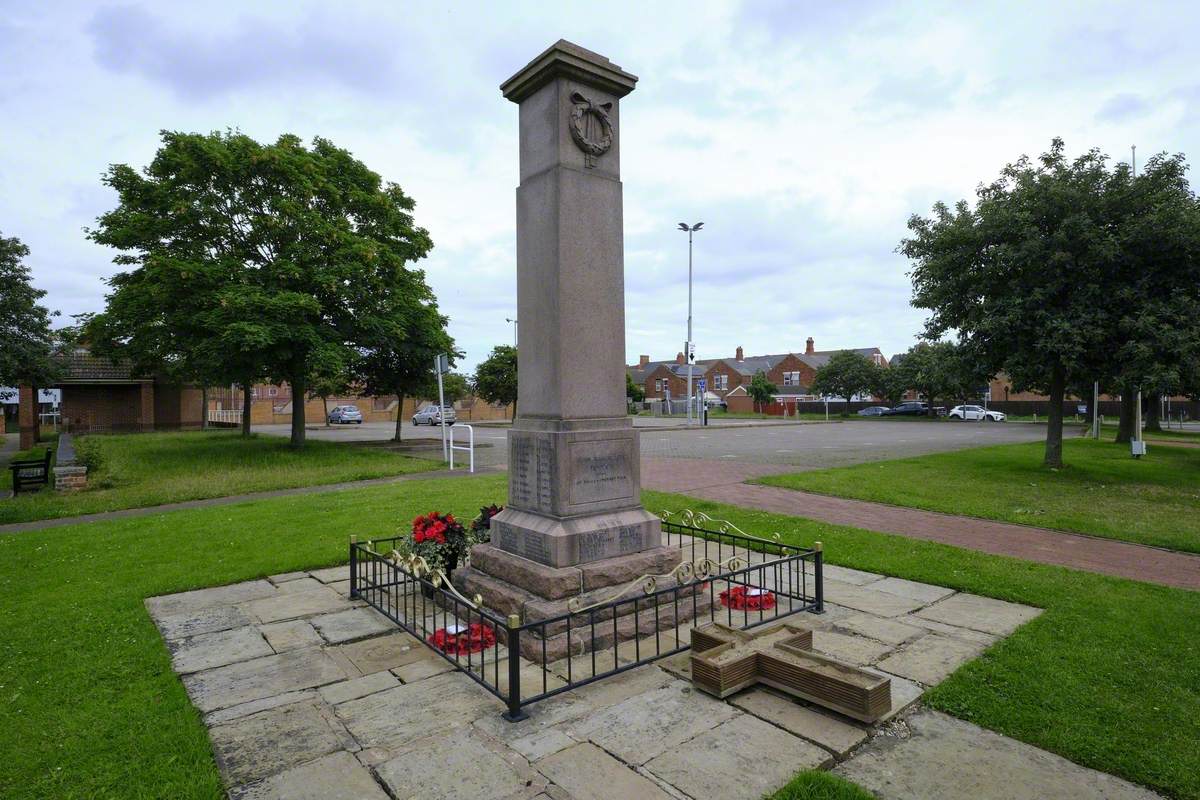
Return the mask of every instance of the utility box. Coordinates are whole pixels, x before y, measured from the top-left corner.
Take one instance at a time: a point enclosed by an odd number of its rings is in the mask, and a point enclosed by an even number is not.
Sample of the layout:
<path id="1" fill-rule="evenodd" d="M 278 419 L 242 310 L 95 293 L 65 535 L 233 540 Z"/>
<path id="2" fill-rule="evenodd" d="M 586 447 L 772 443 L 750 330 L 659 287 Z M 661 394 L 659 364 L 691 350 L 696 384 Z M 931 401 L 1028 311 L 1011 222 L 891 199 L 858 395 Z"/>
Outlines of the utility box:
<path id="1" fill-rule="evenodd" d="M 1146 442 L 1143 440 L 1133 440 L 1131 443 L 1131 452 L 1134 457 L 1140 457 L 1147 454 Z"/>

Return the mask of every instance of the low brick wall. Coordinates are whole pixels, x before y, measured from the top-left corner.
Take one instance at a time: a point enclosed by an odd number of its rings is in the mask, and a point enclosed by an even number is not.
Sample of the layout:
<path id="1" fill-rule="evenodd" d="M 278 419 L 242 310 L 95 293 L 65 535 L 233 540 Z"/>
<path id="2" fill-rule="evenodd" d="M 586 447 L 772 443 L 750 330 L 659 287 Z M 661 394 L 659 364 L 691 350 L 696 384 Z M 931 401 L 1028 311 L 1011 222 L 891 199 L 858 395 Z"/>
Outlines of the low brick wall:
<path id="1" fill-rule="evenodd" d="M 58 466 L 53 468 L 54 478 L 54 486 L 56 491 L 66 492 L 79 490 L 85 488 L 87 484 L 87 468 L 83 466 L 71 465 L 73 466 Z"/>

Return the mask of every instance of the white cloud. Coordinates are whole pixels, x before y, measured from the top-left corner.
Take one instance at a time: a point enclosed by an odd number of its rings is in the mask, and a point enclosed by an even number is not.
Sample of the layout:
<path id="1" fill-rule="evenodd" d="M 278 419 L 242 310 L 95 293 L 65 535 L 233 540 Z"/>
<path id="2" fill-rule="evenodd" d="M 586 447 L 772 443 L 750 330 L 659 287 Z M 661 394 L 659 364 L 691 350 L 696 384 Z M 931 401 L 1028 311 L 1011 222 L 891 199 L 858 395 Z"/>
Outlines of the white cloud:
<path id="1" fill-rule="evenodd" d="M 682 347 L 686 312 L 686 239 L 675 222 L 705 220 L 696 242 L 696 336 L 700 356 L 797 349 L 810 334 L 821 348 L 878 345 L 890 354 L 910 345 L 923 316 L 909 306 L 908 264 L 894 252 L 910 213 L 926 213 L 933 201 L 964 198 L 1022 153 L 1038 153 L 1058 134 L 1074 152 L 1095 146 L 1123 159 L 1134 142 L 1141 152 L 1196 152 L 1200 131 L 1199 58 L 1186 38 L 1200 13 L 1178 5 L 1140 6 L 1137 30 L 1129 30 L 1124 5 L 1090 9 L 1084 26 L 1078 9 L 994 4 L 900 6 L 882 3 L 612 3 L 598 16 L 593 4 L 358 4 L 347 10 L 313 2 L 246 5 L 216 1 L 201 5 L 30 5 L 0 21 L 0 112 L 8 123 L 0 156 L 0 231 L 28 242 L 35 276 L 53 306 L 69 313 L 100 309 L 112 254 L 86 241 L 81 230 L 114 201 L 98 177 L 112 161 L 143 165 L 153 156 L 159 129 L 208 130 L 236 127 L 258 138 L 328 136 L 416 198 L 418 222 L 430 230 L 436 247 L 424 266 L 471 366 L 495 344 L 510 341 L 515 298 L 516 109 L 500 97 L 497 85 L 556 38 L 567 38 L 603 53 L 642 79 L 622 107 L 627 281 L 627 353 L 669 357 Z"/>

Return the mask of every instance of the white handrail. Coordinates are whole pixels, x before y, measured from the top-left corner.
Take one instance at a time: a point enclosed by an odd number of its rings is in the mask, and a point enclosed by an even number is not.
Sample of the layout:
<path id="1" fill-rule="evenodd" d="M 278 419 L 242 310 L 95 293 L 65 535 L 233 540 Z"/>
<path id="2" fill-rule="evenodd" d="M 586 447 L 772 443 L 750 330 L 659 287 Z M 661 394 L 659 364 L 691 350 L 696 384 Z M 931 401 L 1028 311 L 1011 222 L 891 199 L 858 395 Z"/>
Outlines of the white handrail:
<path id="1" fill-rule="evenodd" d="M 456 423 L 450 426 L 449 449 L 449 469 L 454 470 L 454 450 L 467 451 L 469 454 L 469 472 L 474 473 L 474 443 L 473 426 L 462 423 Z M 455 444 L 455 439 L 454 432 L 456 428 L 466 428 L 469 437 L 467 446 L 460 446 Z"/>

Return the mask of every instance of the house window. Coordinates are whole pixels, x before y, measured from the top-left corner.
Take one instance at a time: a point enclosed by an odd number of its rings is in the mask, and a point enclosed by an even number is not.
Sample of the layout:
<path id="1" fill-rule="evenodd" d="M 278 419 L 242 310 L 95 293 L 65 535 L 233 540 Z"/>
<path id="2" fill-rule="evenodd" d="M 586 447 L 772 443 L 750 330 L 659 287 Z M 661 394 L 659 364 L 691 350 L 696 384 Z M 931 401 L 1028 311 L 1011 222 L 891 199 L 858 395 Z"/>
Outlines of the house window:
<path id="1" fill-rule="evenodd" d="M 783 372 L 783 386 L 800 386 L 800 372 L 796 371 L 797 372 Z"/>
<path id="2" fill-rule="evenodd" d="M 256 399 L 259 395 L 259 391 L 258 387 L 253 387 L 252 390 L 252 398 Z"/>
<path id="3" fill-rule="evenodd" d="M 270 397 L 274 397 L 277 396 L 278 391 L 277 387 L 271 387 L 267 390 Z"/>
<path id="4" fill-rule="evenodd" d="M 727 389 L 728 383 L 728 375 L 718 373 L 713 376 L 714 390 L 723 390 Z"/>
<path id="5" fill-rule="evenodd" d="M 663 390 L 663 379 L 660 378 L 655 380 L 655 391 L 660 394 Z"/>
<path id="6" fill-rule="evenodd" d="M 882 366 L 882 355 L 879 353 L 873 353 L 873 359 L 876 366 Z"/>

